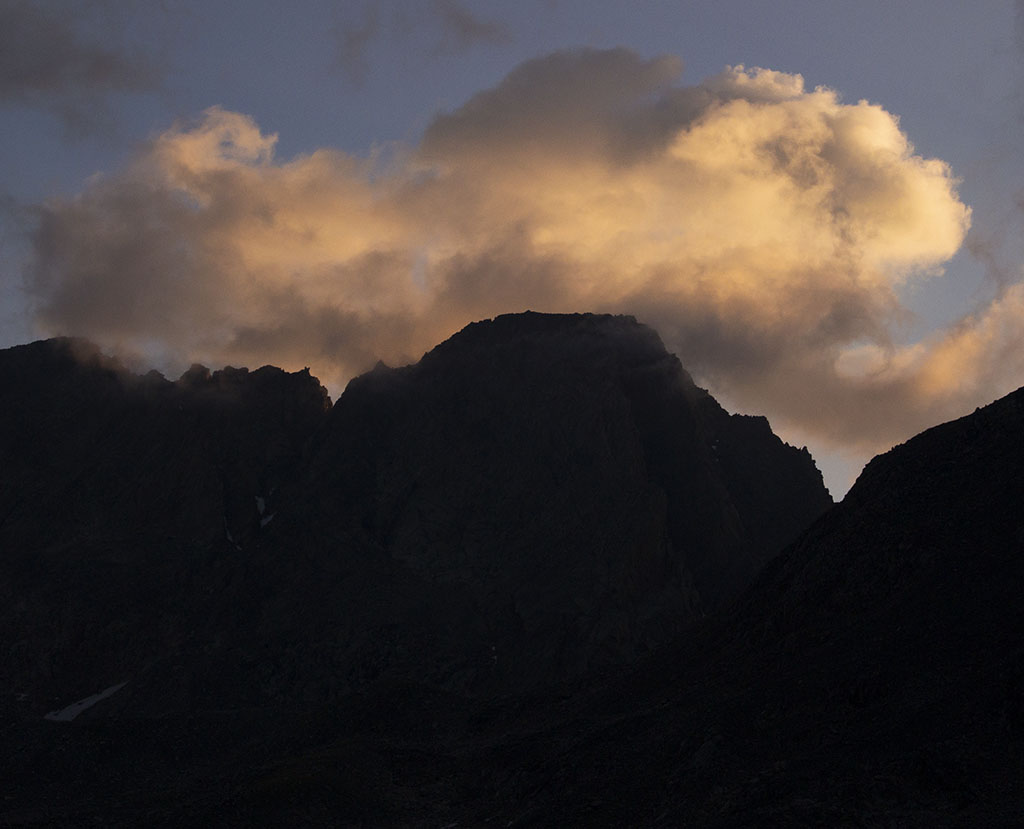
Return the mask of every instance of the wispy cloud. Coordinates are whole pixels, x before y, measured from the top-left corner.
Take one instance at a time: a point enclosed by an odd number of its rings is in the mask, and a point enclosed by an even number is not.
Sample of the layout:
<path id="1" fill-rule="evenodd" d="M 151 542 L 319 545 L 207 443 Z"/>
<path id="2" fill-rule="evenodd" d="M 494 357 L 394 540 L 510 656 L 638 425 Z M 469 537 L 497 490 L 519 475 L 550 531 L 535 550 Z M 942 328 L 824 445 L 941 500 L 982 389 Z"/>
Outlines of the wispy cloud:
<path id="1" fill-rule="evenodd" d="M 510 29 L 499 21 L 487 18 L 474 11 L 469 4 L 460 0 L 433 0 L 429 3 L 408 4 L 393 0 L 370 0 L 361 6 L 347 4 L 339 9 L 340 17 L 334 29 L 337 43 L 338 65 L 351 82 L 361 86 L 372 66 L 374 45 L 382 41 L 401 42 L 405 47 L 422 50 L 424 60 L 441 55 L 463 54 L 476 47 L 508 43 L 513 39 Z"/>
<path id="2" fill-rule="evenodd" d="M 81 25 L 88 16 L 88 7 L 73 3 L 53 5 L 25 0 L 9 0 L 0 4 L 0 102 L 44 108 L 54 112 L 62 118 L 69 132 L 75 134 L 95 128 L 108 118 L 108 97 L 114 94 L 148 92 L 158 89 L 161 82 L 161 71 L 154 61 L 141 52 L 85 34 Z"/>
<path id="3" fill-rule="evenodd" d="M 440 46 L 445 51 L 461 52 L 480 44 L 509 42 L 511 36 L 507 28 L 498 22 L 486 20 L 472 12 L 466 5 L 458 0 L 433 0 L 433 9 L 442 26 L 443 34 Z"/>
<path id="4" fill-rule="evenodd" d="M 992 304 L 964 316 L 957 325 L 910 346 L 897 344 L 906 311 L 898 296 L 908 281 L 942 280 L 942 265 L 962 246 L 971 220 L 946 163 L 917 155 L 894 115 L 869 102 L 844 103 L 832 89 L 807 89 L 798 75 L 735 66 L 697 85 L 680 85 L 681 62 L 672 56 L 647 60 L 625 50 L 558 52 L 521 65 L 499 84 L 433 121 L 419 144 L 383 161 L 356 158 L 329 148 L 282 162 L 274 159 L 275 136 L 265 134 L 245 115 L 214 109 L 151 140 L 127 167 L 92 181 L 80 195 L 42 206 L 30 282 L 45 331 L 84 334 L 101 342 L 188 362 L 308 365 L 336 387 L 380 357 L 393 364 L 409 360 L 471 320 L 520 309 L 626 311 L 654 324 L 692 372 L 735 405 L 768 413 L 792 435 L 862 452 L 878 450 L 944 418 L 955 416 L 1024 382 L 1024 287 L 1009 283 Z"/>
<path id="5" fill-rule="evenodd" d="M 379 4 L 372 2 L 363 7 L 361 18 L 355 20 L 348 17 L 336 25 L 334 31 L 336 37 L 338 65 L 353 83 L 360 85 L 364 82 L 369 66 L 367 53 L 372 43 L 380 34 L 381 29 Z"/>
<path id="6" fill-rule="evenodd" d="M 1020 51 L 1024 52 L 1024 0 L 1015 0 L 1015 39 L 1017 47 Z"/>

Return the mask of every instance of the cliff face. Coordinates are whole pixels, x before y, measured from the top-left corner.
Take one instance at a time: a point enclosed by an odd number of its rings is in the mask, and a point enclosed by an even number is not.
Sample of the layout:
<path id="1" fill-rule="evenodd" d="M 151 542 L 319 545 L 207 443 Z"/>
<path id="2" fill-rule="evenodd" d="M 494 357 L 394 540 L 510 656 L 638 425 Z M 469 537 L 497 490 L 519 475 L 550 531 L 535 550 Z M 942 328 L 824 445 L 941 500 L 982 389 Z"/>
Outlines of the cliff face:
<path id="1" fill-rule="evenodd" d="M 524 314 L 473 324 L 408 368 L 380 368 L 352 382 L 333 410 L 314 457 L 308 490 L 318 498 L 317 526 L 337 522 L 357 529 L 364 543 L 414 576 L 457 592 L 465 621 L 451 623 L 478 640 L 473 648 L 503 684 L 575 676 L 590 666 L 634 660 L 734 596 L 759 567 L 831 504 L 810 456 L 781 443 L 761 419 L 730 417 L 694 383 L 651 330 L 627 317 Z"/>
<path id="2" fill-rule="evenodd" d="M 261 531 L 260 498 L 299 472 L 305 441 L 325 416 L 330 403 L 320 383 L 306 373 L 288 374 L 274 368 L 210 372 L 196 365 L 175 384 L 154 373 L 135 377 L 83 340 L 50 340 L 0 352 L 0 604 L 0 639 L 7 655 L 0 676 L 6 689 L 40 706 L 58 704 L 98 683 L 105 687 L 179 651 L 193 630 L 207 630 L 225 580 L 241 566 L 241 546 L 252 544 Z M 229 611 L 230 599 L 221 596 L 217 616 Z"/>
<path id="3" fill-rule="evenodd" d="M 697 387 L 652 331 L 628 317 L 524 314 L 471 325 L 407 368 L 379 368 L 353 381 L 332 410 L 320 384 L 306 372 L 192 369 L 174 384 L 157 375 L 131 376 L 82 341 L 48 341 L 0 353 L 0 404 L 7 415 L 0 455 L 0 545 L 5 585 L 2 644 L 15 650 L 5 683 L 37 705 L 55 705 L 131 679 L 117 699 L 136 712 L 330 699 L 383 678 L 408 678 L 476 693 L 503 693 L 577 678 L 596 666 L 628 663 L 662 644 L 736 595 L 767 559 L 831 504 L 811 457 L 778 441 L 762 418 L 731 417 Z"/>

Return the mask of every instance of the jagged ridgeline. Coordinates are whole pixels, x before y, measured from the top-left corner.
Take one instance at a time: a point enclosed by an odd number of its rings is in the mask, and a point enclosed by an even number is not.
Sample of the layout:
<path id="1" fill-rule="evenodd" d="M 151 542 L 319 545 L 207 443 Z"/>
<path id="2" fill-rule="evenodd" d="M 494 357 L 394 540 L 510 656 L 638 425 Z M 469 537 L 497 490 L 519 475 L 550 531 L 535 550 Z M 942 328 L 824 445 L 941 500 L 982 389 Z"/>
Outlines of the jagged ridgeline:
<path id="1" fill-rule="evenodd" d="M 177 381 L 129 374 L 82 340 L 52 340 L 0 351 L 0 390 L 4 423 L 0 438 L 0 629 L 4 692 L 43 712 L 127 682 L 95 708 L 138 714 L 331 699 L 385 678 L 408 679 L 466 693 L 505 693 L 577 678 L 592 668 L 630 662 L 668 641 L 736 596 L 764 564 L 832 503 L 809 454 L 780 442 L 764 418 L 730 415 L 693 381 L 652 330 L 629 317 L 524 313 L 470 325 L 409 367 L 377 369 L 352 381 L 335 406 L 309 372 L 193 368 Z"/>
<path id="2" fill-rule="evenodd" d="M 779 442 L 762 418 L 730 416 L 692 381 L 651 330 L 626 317 L 521 315 L 471 325 L 407 368 L 379 367 L 352 382 L 335 406 L 309 372 L 193 368 L 177 381 L 130 375 L 86 343 L 57 339 L 0 352 L 0 775 L 5 784 L 0 825 L 584 825 L 715 826 L 808 825 L 1019 826 L 1024 770 L 1024 512 L 1024 388 L 958 420 L 931 429 L 871 461 L 842 504 L 833 508 L 809 455 Z"/>

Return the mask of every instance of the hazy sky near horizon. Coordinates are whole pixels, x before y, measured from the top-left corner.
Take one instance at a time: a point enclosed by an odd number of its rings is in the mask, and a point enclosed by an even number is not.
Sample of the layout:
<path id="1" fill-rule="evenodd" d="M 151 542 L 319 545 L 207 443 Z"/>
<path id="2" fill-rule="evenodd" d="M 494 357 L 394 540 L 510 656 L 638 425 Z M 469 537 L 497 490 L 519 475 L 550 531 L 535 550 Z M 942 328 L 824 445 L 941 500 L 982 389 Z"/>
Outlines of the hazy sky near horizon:
<path id="1" fill-rule="evenodd" d="M 474 319 L 522 310 L 627 312 L 655 326 L 686 367 L 730 409 L 766 414 L 787 441 L 810 446 L 834 494 L 842 494 L 866 459 L 930 425 L 967 413 L 1024 383 L 1024 246 L 1021 242 L 1024 96 L 1024 9 L 1015 2 L 613 2 L 445 0 L 359 2 L 0 0 L 0 347 L 54 334 L 76 334 L 172 372 L 191 363 L 309 367 L 334 390 L 376 361 L 406 362 Z"/>

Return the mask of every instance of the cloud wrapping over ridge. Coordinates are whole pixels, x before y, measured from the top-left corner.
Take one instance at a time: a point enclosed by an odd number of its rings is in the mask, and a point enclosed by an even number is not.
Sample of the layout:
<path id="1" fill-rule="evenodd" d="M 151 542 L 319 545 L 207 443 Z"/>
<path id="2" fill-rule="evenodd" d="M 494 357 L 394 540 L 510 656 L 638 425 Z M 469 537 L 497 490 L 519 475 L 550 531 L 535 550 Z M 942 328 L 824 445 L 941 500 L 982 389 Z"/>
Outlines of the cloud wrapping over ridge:
<path id="1" fill-rule="evenodd" d="M 335 387 L 379 358 L 394 364 L 412 359 L 471 320 L 517 310 L 626 312 L 652 324 L 698 379 L 742 408 L 765 412 L 796 436 L 859 450 L 880 448 L 1024 383 L 1021 338 L 1024 291 L 1009 285 L 992 306 L 914 346 L 896 346 L 893 338 L 906 314 L 897 292 L 907 281 L 933 278 L 962 244 L 971 219 L 946 163 L 917 156 L 894 115 L 871 103 L 846 104 L 830 89 L 805 90 L 801 76 L 739 66 L 692 86 L 680 85 L 681 63 L 671 56 L 648 60 L 621 50 L 561 52 L 520 65 L 500 84 L 432 122 L 419 145 L 366 160 L 328 149 L 281 162 L 274 159 L 274 140 L 245 115 L 213 108 L 194 123 L 176 125 L 147 144 L 126 168 L 93 180 L 75 199 L 52 201 L 42 208 L 29 281 L 45 331 L 74 333 L 152 356 L 214 363 L 307 365 Z"/>

